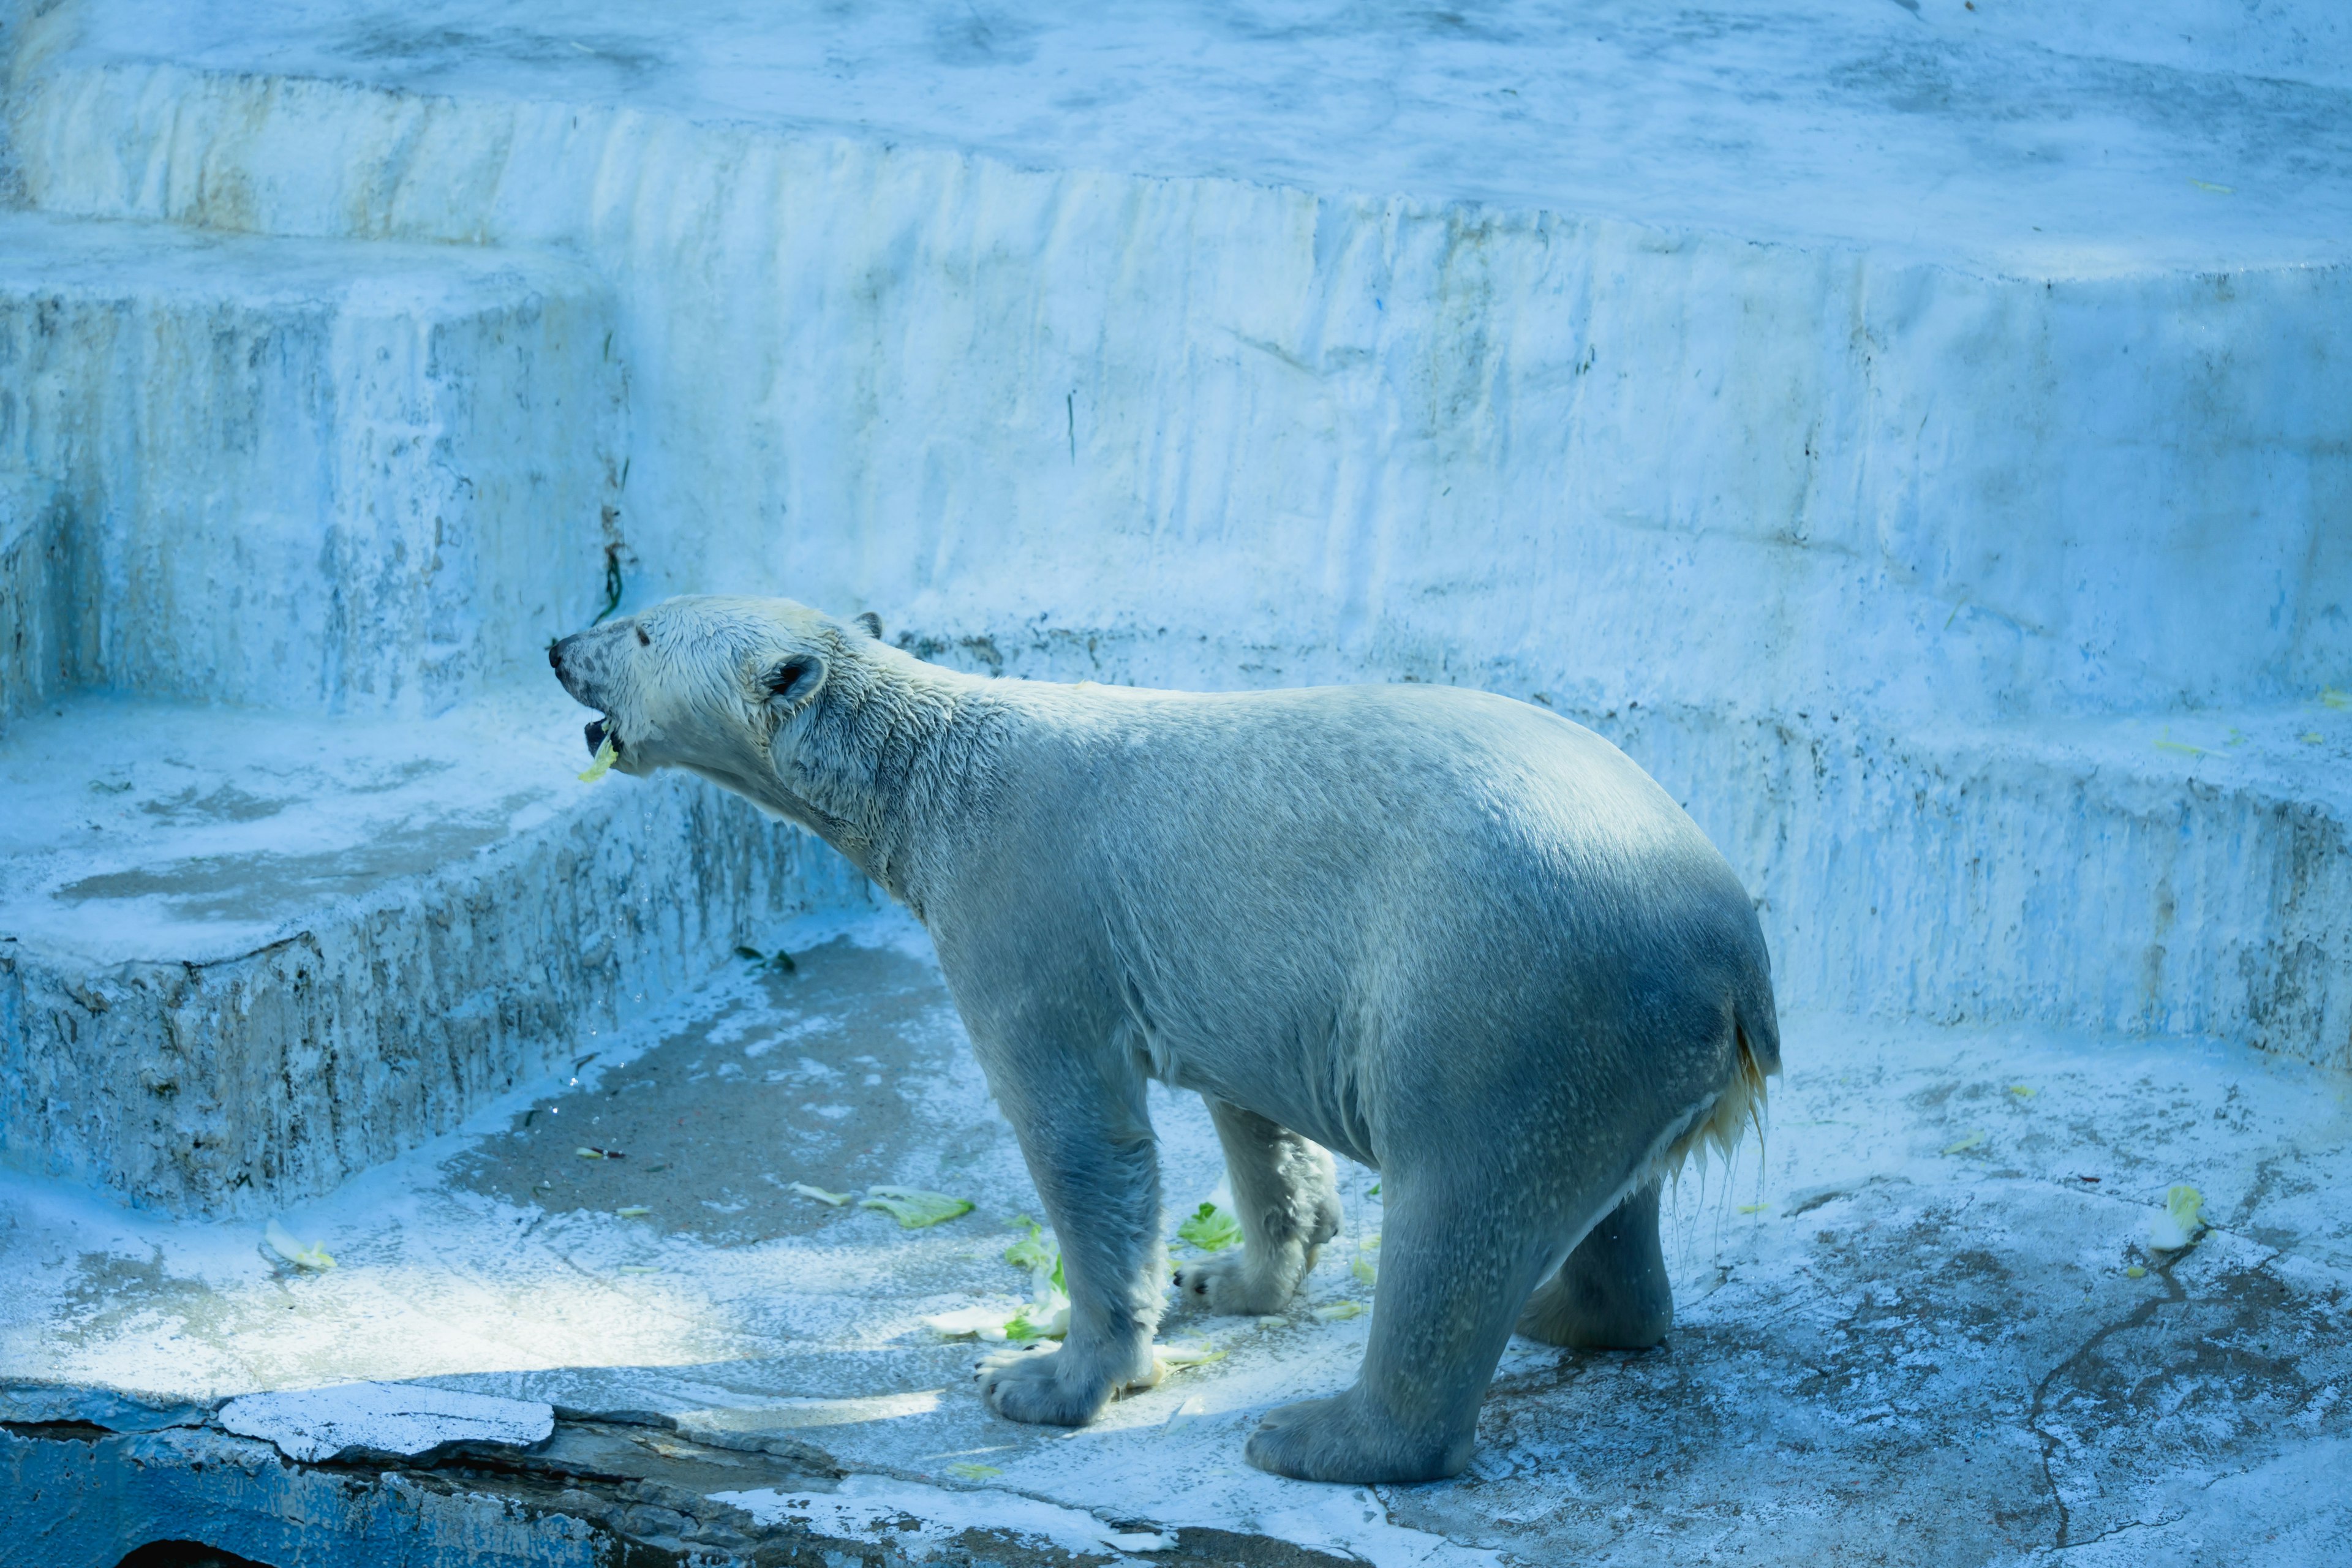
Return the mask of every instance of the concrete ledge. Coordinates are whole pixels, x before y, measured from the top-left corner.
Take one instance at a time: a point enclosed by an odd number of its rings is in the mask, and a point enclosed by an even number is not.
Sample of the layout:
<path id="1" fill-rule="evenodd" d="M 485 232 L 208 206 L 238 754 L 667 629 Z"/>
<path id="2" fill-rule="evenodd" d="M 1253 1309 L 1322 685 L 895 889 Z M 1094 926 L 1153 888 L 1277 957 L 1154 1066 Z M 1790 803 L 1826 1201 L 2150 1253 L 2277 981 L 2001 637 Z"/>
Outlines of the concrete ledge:
<path id="1" fill-rule="evenodd" d="M 68 1175 L 167 1210 L 260 1210 L 318 1193 L 450 1127 L 489 1097 L 596 1046 L 595 1034 L 699 981 L 740 942 L 813 903 L 856 902 L 865 885 L 826 847 L 695 780 L 573 782 L 585 756 L 561 697 L 468 707 L 432 722 L 363 724 L 81 698 L 59 714 L 23 722 L 0 748 L 0 774 L 15 810 L 0 838 L 7 931 L 0 939 L 0 1158 L 20 1169 Z"/>
<path id="2" fill-rule="evenodd" d="M 2352 693 L 2333 690 L 2303 703 L 2256 709 L 1904 726 L 1870 709 L 1801 702 L 1759 709 L 1643 700 L 1520 658 L 1454 658 L 1389 647 L 1377 677 L 1473 686 L 1543 704 L 1603 733 L 1662 782 L 1725 852 L 1759 903 L 1782 1006 L 1952 1024 L 2036 1022 L 2079 1032 L 2203 1037 L 2252 1045 L 2318 1066 L 2352 1066 Z M 977 616 L 899 627 L 897 640 L 923 657 L 987 673 L 1222 689 L 1366 679 L 1339 648 L 1202 637 L 1129 626 L 991 623 Z"/>
<path id="3" fill-rule="evenodd" d="M 271 232 L 473 241 L 572 251 L 609 277 L 631 374 L 632 503 L 669 520 L 637 588 L 777 591 L 843 612 L 869 607 L 942 656 L 1010 672 L 1213 687 L 1410 678 L 1538 696 L 1616 736 L 1684 798 L 1762 895 L 1792 1005 L 2252 1040 L 2317 1063 L 2352 1057 L 2352 964 L 2344 936 L 2346 716 L 2308 705 L 2352 679 L 2352 535 L 2329 524 L 2352 491 L 2352 274 L 2330 234 L 2277 231 L 2259 265 L 2184 268 L 2163 247 L 1952 253 L 1782 232 L 1768 239 L 1600 213 L 1009 163 L 982 151 L 693 112 L 690 102 L 569 102 L 551 66 L 537 97 L 388 86 L 317 41 L 305 74 L 199 68 L 102 49 L 60 55 L 25 83 L 16 123 L 28 191 L 62 209 Z M 2231 727 L 2270 737 L 2259 770 L 2226 743 Z M 2168 727 L 2210 756 L 2157 751 Z"/>
<path id="4" fill-rule="evenodd" d="M 561 1421 L 551 1436 L 525 1452 L 325 1468 L 278 1463 L 268 1446 L 208 1428 L 121 1432 L 91 1426 L 23 1425 L 0 1417 L 0 1527 L 14 1542 L 37 1542 L 44 1568 L 113 1568 L 132 1547 L 155 1541 L 194 1541 L 281 1564 L 331 1562 L 339 1568 L 585 1568 L 689 1563 L 700 1568 L 826 1568 L 853 1563 L 870 1568 L 1084 1568 L 1106 1563 L 1151 1563 L 1194 1568 L 1359 1568 L 1364 1559 L 1297 1546 L 1266 1535 L 1207 1528 L 1123 1529 L 1081 1510 L 996 1492 L 984 1495 L 802 1468 L 756 1451 L 708 1445 L 671 1427 L 591 1418 Z"/>
<path id="5" fill-rule="evenodd" d="M 2282 703 L 2342 678 L 2352 658 L 2352 542 L 2330 523 L 2352 491 L 2352 269 L 2326 224 L 2247 241 L 2252 261 L 2174 262 L 2162 242 L 1970 253 L 1974 222 L 1915 231 L 1909 243 L 1755 231 L 1562 199 L 1461 200 L 1350 183 L 1335 168 L 1295 184 L 1194 170 L 1129 175 L 1048 147 L 1035 163 L 865 129 L 698 112 L 692 84 L 619 103 L 592 42 L 552 45 L 529 94 L 381 85 L 353 31 L 310 37 L 305 70 L 198 68 L 115 47 L 66 53 L 19 86 L 16 132 L 28 194 L 44 208 L 233 230 L 562 248 L 610 277 L 631 371 L 633 496 L 666 527 L 646 553 L 649 582 L 671 590 L 768 588 L 815 602 L 932 618 L 983 606 L 992 623 L 1121 621 L 1288 647 L 1330 643 L 1371 670 L 1389 655 L 1540 662 L 1648 702 L 1760 706 L 1787 696 L 1981 723 L 2032 713 Z M 2179 233 L 2198 222 L 2176 172 Z"/>
<path id="6" fill-rule="evenodd" d="M 0 595 L 27 620 L 0 671 L 0 707 L 16 711 L 63 684 L 315 711 L 435 713 L 528 663 L 549 636 L 587 621 L 603 594 L 605 544 L 617 544 L 622 389 L 607 291 L 590 273 L 560 260 L 464 248 L 235 238 L 134 224 L 77 223 L 0 214 L 0 362 L 11 367 L 0 402 L 0 529 L 23 539 L 0 563 Z"/>

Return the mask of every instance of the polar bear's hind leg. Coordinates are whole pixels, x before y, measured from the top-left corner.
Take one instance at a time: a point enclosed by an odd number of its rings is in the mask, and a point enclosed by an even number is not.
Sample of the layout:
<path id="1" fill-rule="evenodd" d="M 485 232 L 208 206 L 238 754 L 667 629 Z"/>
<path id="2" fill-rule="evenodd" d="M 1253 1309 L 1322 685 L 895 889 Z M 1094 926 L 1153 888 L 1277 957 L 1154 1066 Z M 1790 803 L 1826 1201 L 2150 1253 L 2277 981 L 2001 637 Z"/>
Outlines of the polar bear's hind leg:
<path id="1" fill-rule="evenodd" d="M 1282 1406 L 1269 1413 L 1245 1446 L 1245 1458 L 1255 1467 L 1295 1479 L 1360 1485 L 1427 1481 L 1459 1474 L 1472 1456 L 1480 1402 L 1523 1303 L 1557 1252 L 1555 1215 L 1529 1214 L 1521 1204 L 1497 1203 L 1490 1185 L 1458 1184 L 1450 1169 L 1417 1179 L 1407 1163 L 1383 1170 L 1390 1191 L 1381 1268 L 1367 1352 L 1356 1383 L 1339 1395 Z"/>
<path id="2" fill-rule="evenodd" d="M 1635 1192 L 1595 1226 L 1557 1271 L 1538 1289 L 1520 1315 L 1517 1332 L 1543 1342 L 1581 1349 L 1645 1350 L 1663 1342 L 1673 1321 L 1673 1301 L 1660 1237 L 1660 1186 L 1654 1183 Z"/>
<path id="3" fill-rule="evenodd" d="M 1180 1297 L 1216 1313 L 1255 1315 L 1279 1312 L 1314 1264 L 1318 1247 L 1339 1231 L 1341 1217 L 1334 1162 L 1327 1150 L 1263 1117 L 1204 1095 L 1222 1143 L 1244 1244 L 1238 1252 L 1221 1253 L 1184 1265 L 1175 1276 Z"/>

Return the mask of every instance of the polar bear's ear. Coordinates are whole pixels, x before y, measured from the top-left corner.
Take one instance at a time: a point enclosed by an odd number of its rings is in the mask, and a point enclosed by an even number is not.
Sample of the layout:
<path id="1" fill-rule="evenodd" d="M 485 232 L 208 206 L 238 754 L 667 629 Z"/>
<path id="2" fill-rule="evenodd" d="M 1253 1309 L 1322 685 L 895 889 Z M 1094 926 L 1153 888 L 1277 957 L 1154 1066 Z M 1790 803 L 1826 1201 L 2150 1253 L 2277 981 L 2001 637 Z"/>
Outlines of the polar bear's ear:
<path id="1" fill-rule="evenodd" d="M 825 668 L 823 659 L 812 653 L 795 653 L 771 665 L 760 678 L 772 707 L 784 712 L 796 711 L 813 699 L 824 679 Z"/>
<path id="2" fill-rule="evenodd" d="M 877 642 L 884 638 L 883 622 L 876 613 L 869 611 L 859 614 L 853 618 L 853 623 Z"/>

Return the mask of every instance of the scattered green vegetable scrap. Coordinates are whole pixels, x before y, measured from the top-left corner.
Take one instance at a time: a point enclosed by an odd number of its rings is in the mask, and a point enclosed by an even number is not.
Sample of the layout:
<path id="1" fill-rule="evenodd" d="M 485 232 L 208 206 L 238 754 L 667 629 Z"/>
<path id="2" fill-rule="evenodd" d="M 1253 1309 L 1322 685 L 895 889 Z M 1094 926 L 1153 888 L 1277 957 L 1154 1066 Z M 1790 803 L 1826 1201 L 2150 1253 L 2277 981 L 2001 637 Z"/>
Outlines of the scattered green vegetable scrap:
<path id="1" fill-rule="evenodd" d="M 1946 1147 L 1942 1152 L 1948 1155 L 1961 1152 L 1979 1147 L 1986 1142 L 1986 1133 L 1981 1130 L 1972 1130 L 1962 1137 Z"/>
<path id="2" fill-rule="evenodd" d="M 859 1206 L 889 1213 L 905 1229 L 923 1228 L 949 1221 L 972 1210 L 974 1205 L 970 1201 L 938 1193 L 896 1186 L 877 1186 L 870 1189 Z"/>
<path id="3" fill-rule="evenodd" d="M 593 758 L 589 768 L 577 775 L 583 783 L 596 783 L 607 774 L 617 759 L 617 752 L 608 733 L 603 740 Z"/>
<path id="4" fill-rule="evenodd" d="M 628 1218 L 641 1218 L 650 1215 L 654 1211 L 647 1205 L 629 1205 L 618 1209 L 614 1212 L 618 1217 Z"/>
<path id="5" fill-rule="evenodd" d="M 1738 1212 L 1743 1215 L 1759 1214 L 1768 1210 L 1772 1206 L 1769 1202 L 1738 1205 Z"/>
<path id="6" fill-rule="evenodd" d="M 1045 1339 L 1062 1339 L 1067 1332 L 1070 1307 L 1066 1298 L 1057 1289 L 1022 1307 L 1003 1325 L 1003 1338 L 1016 1342 Z"/>
<path id="7" fill-rule="evenodd" d="M 1046 1245 L 1043 1238 L 1042 1227 L 1034 1221 L 1024 1216 L 1017 1216 L 1010 1223 L 1016 1226 L 1025 1226 L 1027 1234 L 1006 1249 L 1003 1255 L 1004 1261 L 1024 1269 L 1056 1289 L 1066 1290 L 1062 1256 L 1058 1250 Z"/>
<path id="8" fill-rule="evenodd" d="M 2149 1216 L 2148 1228 L 2151 1246 L 2159 1252 L 2177 1252 L 2188 1247 L 2204 1227 L 2201 1218 L 2202 1194 L 2193 1185 L 2175 1184 L 2168 1189 L 2165 1208 Z"/>
<path id="9" fill-rule="evenodd" d="M 854 1194 L 834 1192 L 808 1183 L 795 1181 L 789 1184 L 789 1190 L 798 1194 L 835 1207 L 845 1206 L 853 1201 Z"/>
<path id="10" fill-rule="evenodd" d="M 971 1481 L 984 1480 L 1003 1474 L 1003 1470 L 999 1468 L 979 1463 L 960 1462 L 945 1466 L 945 1473 L 961 1479 Z"/>
<path id="11" fill-rule="evenodd" d="M 1343 1321 L 1352 1319 L 1361 1314 L 1366 1310 L 1360 1302 L 1348 1300 L 1313 1309 L 1313 1315 L 1318 1319 L 1328 1321 Z"/>
<path id="12" fill-rule="evenodd" d="M 265 1238 L 270 1247 L 288 1261 L 305 1270 L 321 1272 L 336 1268 L 335 1259 L 324 1250 L 321 1243 L 315 1241 L 305 1247 L 274 1219 L 267 1224 Z"/>
<path id="13" fill-rule="evenodd" d="M 1002 1308 L 978 1306 L 925 1318 L 926 1325 L 950 1338 L 973 1337 L 991 1342 L 1009 1341 L 1018 1342 L 1065 1337 L 1068 1330 L 1070 1310 L 1061 1254 L 1046 1243 L 1042 1226 L 1025 1216 L 1016 1216 L 1010 1224 L 1026 1230 L 1004 1253 L 1005 1261 L 1030 1273 L 1033 1298 L 1007 1315 Z M 938 1199 L 941 1194 L 919 1194 Z"/>
<path id="14" fill-rule="evenodd" d="M 1243 1239 L 1237 1220 L 1213 1202 L 1203 1201 L 1193 1215 L 1178 1226 L 1177 1238 L 1203 1251 L 1216 1252 Z"/>
<path id="15" fill-rule="evenodd" d="M 949 1339 L 973 1337 L 989 1342 L 1001 1342 L 1006 1338 L 1005 1326 L 1008 1315 L 1003 1307 L 981 1305 L 924 1317 L 923 1321 L 927 1327 Z"/>

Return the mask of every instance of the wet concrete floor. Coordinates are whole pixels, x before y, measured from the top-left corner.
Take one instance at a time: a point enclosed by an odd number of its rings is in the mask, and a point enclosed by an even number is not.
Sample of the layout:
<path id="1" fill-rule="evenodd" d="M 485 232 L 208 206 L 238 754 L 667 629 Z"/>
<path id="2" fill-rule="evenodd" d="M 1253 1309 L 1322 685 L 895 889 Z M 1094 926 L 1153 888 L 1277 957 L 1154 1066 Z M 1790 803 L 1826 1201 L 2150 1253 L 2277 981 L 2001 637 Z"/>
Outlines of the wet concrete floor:
<path id="1" fill-rule="evenodd" d="M 1229 1530 L 1382 1563 L 1741 1561 L 1758 1563 L 2352 1563 L 2352 1082 L 2240 1050 L 1792 1017 L 1766 1143 L 1681 1184 L 1667 1219 L 1679 1320 L 1666 1347 L 1638 1355 L 1574 1353 L 1516 1342 L 1485 1407 L 1476 1461 L 1460 1479 L 1425 1488 L 1317 1488 L 1259 1475 L 1238 1459 L 1246 1431 L 1267 1406 L 1344 1386 L 1362 1349 L 1381 1214 L 1371 1172 L 1348 1171 L 1349 1227 L 1281 1318 L 1237 1321 L 1172 1312 L 1162 1339 L 1223 1350 L 1074 1436 L 1011 1425 L 985 1413 L 967 1376 L 974 1346 L 943 1340 L 923 1319 L 982 1301 L 1013 1310 L 1028 1280 L 1002 1253 L 1035 1205 L 1010 1132 L 992 1106 L 918 931 L 891 917 L 785 933 L 793 972 L 750 962 L 653 1030 L 582 1043 L 577 1069 L 285 1221 L 337 1256 L 331 1272 L 299 1271 L 257 1246 L 257 1226 L 160 1224 L 38 1183 L 14 1182 L 0 1239 L 0 1368 L 6 1375 L 216 1396 L 356 1378 L 417 1379 L 603 1414 L 649 1412 L 704 1432 L 803 1442 L 918 1516 L 1041 1501 L 1139 1526 Z M 1195 1100 L 1155 1092 L 1172 1224 L 1219 1181 L 1214 1140 Z M 927 1230 L 796 1194 L 795 1181 L 845 1193 L 887 1183 L 970 1198 L 973 1212 Z M 2155 1252 L 2147 1224 L 2178 1183 L 2198 1185 L 2210 1226 L 2185 1253 Z"/>

